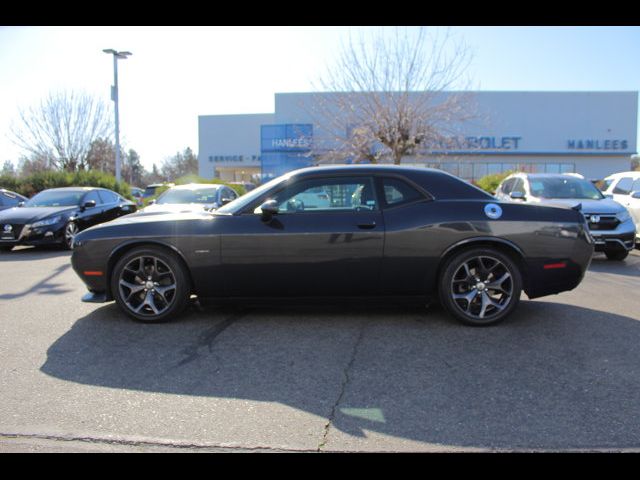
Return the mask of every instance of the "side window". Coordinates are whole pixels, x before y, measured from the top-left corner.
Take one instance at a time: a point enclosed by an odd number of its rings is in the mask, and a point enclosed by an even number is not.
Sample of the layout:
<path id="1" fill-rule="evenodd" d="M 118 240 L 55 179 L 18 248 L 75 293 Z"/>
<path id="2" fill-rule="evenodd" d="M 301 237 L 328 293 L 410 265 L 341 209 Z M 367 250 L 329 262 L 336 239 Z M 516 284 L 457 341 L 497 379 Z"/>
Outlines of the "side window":
<path id="1" fill-rule="evenodd" d="M 512 190 L 516 180 L 516 178 L 511 178 L 507 180 L 502 184 L 501 192 L 506 195 L 510 194 Z"/>
<path id="2" fill-rule="evenodd" d="M 83 203 L 85 203 L 92 200 L 96 202 L 96 205 L 100 205 L 103 203 L 101 199 L 96 190 L 93 190 L 86 194 L 83 200 Z"/>
<path id="3" fill-rule="evenodd" d="M 384 178 L 382 182 L 384 194 L 384 201 L 387 206 L 394 206 L 426 198 L 420 192 L 402 180 L 393 178 Z"/>
<path id="4" fill-rule="evenodd" d="M 633 185 L 631 191 L 632 192 L 640 191 L 640 177 L 633 182 Z"/>
<path id="5" fill-rule="evenodd" d="M 237 195 L 233 189 L 226 187 L 223 188 L 220 198 L 228 198 L 232 200 L 233 200 L 238 197 L 237 196 Z"/>
<path id="6" fill-rule="evenodd" d="M 511 191 L 515 192 L 519 192 L 526 193 L 525 190 L 524 180 L 521 178 L 517 178 L 515 182 L 514 183 L 513 188 Z M 535 192 L 534 194 L 532 190 L 532 195 L 536 196 L 535 195 Z"/>
<path id="7" fill-rule="evenodd" d="M 604 179 L 602 182 L 600 190 L 603 192 L 607 191 L 613 182 L 615 180 L 611 179 Z"/>
<path id="8" fill-rule="evenodd" d="M 631 191 L 633 183 L 633 179 L 629 177 L 624 177 L 616 184 L 613 190 L 614 195 L 615 194 L 628 195 Z"/>
<path id="9" fill-rule="evenodd" d="M 373 185 L 373 179 L 369 177 L 334 177 L 299 181 L 276 194 L 273 198 L 277 203 L 280 212 L 285 213 L 310 212 L 330 212 L 372 210 L 377 210 L 378 206 Z"/>
<path id="10" fill-rule="evenodd" d="M 104 190 L 102 190 L 98 192 L 101 199 L 102 199 L 102 203 L 117 203 L 119 200 L 118 195 L 112 192 Z"/>

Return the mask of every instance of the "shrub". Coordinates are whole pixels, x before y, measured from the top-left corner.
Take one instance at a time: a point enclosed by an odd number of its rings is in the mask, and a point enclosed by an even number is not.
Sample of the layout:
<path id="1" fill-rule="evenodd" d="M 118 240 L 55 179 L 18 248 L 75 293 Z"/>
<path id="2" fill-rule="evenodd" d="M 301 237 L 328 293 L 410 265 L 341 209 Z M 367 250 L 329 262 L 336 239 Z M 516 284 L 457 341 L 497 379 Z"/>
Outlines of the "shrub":
<path id="1" fill-rule="evenodd" d="M 513 172 L 511 171 L 507 171 L 499 174 L 495 174 L 487 175 L 479 179 L 475 184 L 480 188 L 484 190 L 493 195 L 502 181 Z"/>
<path id="2" fill-rule="evenodd" d="M 62 171 L 47 170 L 36 172 L 25 177 L 16 177 L 4 176 L 0 177 L 0 187 L 15 191 L 27 197 L 30 197 L 46 189 L 74 186 L 89 186 L 105 188 L 116 192 L 127 198 L 132 199 L 130 187 L 126 182 L 117 182 L 114 176 L 104 172 L 98 171 L 81 171 L 74 173 Z"/>

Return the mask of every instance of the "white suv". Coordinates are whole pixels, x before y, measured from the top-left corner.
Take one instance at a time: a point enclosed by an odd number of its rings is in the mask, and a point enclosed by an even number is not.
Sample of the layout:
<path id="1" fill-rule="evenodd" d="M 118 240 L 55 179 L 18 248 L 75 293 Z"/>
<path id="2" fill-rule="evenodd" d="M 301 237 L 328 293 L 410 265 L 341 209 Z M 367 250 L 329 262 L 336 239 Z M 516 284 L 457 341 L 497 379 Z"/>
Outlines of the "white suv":
<path id="1" fill-rule="evenodd" d="M 631 171 L 613 174 L 604 179 L 603 193 L 616 201 L 626 207 L 631 216 L 632 216 L 636 226 L 636 244 L 640 243 L 640 171 Z"/>

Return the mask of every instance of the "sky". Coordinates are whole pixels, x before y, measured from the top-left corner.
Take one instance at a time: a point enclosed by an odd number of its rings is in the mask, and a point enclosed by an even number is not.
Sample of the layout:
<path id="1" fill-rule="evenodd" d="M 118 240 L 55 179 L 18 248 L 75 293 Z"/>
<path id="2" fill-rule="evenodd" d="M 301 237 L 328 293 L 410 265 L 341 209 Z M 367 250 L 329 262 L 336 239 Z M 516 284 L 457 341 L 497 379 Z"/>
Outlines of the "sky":
<path id="1" fill-rule="evenodd" d="M 108 48 L 130 51 L 134 55 L 118 63 L 121 144 L 138 152 L 146 169 L 187 147 L 198 150 L 198 115 L 273 113 L 275 93 L 314 91 L 320 77 L 350 34 L 378 31 L 381 27 L 102 27 L 0 27 L 0 164 L 6 160 L 17 161 L 22 152 L 8 138 L 10 124 L 16 121 L 19 109 L 36 104 L 50 92 L 57 90 L 83 90 L 110 103 L 110 87 L 113 81 L 113 57 L 101 51 Z M 454 41 L 465 43 L 473 55 L 467 74 L 472 89 L 498 91 L 640 91 L 640 27 L 574 27 L 449 27 Z M 444 27 L 430 27 L 437 31 Z"/>

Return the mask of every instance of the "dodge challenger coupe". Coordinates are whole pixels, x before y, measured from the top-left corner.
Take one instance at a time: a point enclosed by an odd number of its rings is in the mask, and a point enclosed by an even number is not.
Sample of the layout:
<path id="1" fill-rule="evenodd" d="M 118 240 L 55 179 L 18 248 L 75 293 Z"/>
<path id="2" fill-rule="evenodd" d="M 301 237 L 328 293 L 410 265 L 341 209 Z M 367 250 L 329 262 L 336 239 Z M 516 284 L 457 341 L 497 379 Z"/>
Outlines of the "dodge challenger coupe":
<path id="1" fill-rule="evenodd" d="M 81 232 L 76 236 L 71 265 L 90 290 L 83 301 L 102 302 L 113 300 L 133 319 L 145 322 L 160 322 L 175 318 L 193 294 L 202 300 L 310 297 L 379 297 L 424 300 L 437 297 L 448 312 L 460 321 L 470 325 L 492 325 L 507 317 L 516 308 L 523 290 L 530 299 L 573 289 L 580 283 L 591 260 L 594 246 L 582 213 L 574 209 L 498 202 L 494 197 L 452 175 L 435 169 L 374 165 L 310 167 L 278 177 L 213 212 L 128 216 Z M 330 197 L 329 202 L 310 206 L 299 200 L 319 188 Z"/>

